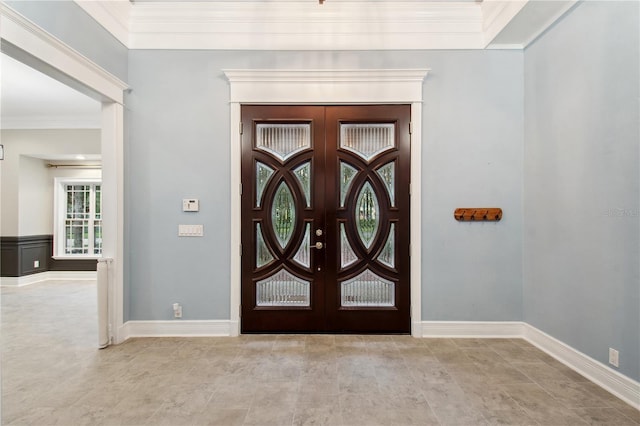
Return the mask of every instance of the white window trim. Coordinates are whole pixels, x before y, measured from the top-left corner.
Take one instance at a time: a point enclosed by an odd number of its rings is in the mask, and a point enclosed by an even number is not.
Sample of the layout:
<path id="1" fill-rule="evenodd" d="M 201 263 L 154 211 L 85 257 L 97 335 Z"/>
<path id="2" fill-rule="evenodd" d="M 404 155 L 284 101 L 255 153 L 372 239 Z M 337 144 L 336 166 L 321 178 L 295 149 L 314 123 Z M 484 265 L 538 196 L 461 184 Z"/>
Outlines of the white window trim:
<path id="1" fill-rule="evenodd" d="M 98 178 L 80 178 L 56 177 L 54 180 L 54 247 L 53 259 L 97 259 L 102 258 L 102 255 L 88 254 L 66 254 L 64 245 L 65 225 L 64 227 L 66 206 L 66 194 L 65 185 L 80 185 L 84 184 L 91 185 L 102 185 L 102 179 Z"/>

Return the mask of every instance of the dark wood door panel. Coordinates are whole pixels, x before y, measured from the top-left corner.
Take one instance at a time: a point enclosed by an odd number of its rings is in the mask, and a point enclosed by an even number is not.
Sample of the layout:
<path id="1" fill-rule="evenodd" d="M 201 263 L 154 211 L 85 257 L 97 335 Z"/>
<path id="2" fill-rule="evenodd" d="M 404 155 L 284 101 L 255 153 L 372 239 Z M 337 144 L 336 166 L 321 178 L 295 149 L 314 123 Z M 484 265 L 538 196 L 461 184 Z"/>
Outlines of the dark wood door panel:
<path id="1" fill-rule="evenodd" d="M 410 331 L 409 240 L 409 127 L 410 107 L 405 105 L 373 106 L 242 106 L 242 169 L 243 194 L 242 199 L 242 332 L 323 332 L 406 333 Z M 311 248 L 321 242 L 322 248 Z"/>
<path id="2" fill-rule="evenodd" d="M 317 177 L 323 174 L 324 128 L 324 111 L 318 107 L 264 106 L 243 106 L 242 111 L 242 237 L 243 253 L 242 262 L 242 332 L 300 332 L 325 329 L 323 270 L 317 271 L 317 265 L 324 263 L 323 253 L 314 253 L 310 250 L 312 229 L 325 226 L 322 209 L 324 185 Z M 303 181 L 307 176 L 309 180 L 308 192 Z"/>

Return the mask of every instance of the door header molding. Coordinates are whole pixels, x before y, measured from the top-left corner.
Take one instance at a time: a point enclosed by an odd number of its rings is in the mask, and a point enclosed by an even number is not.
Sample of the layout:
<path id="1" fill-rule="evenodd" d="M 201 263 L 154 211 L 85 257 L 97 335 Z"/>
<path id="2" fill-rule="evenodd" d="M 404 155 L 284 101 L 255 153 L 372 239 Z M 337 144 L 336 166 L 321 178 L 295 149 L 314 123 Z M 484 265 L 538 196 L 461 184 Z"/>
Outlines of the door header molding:
<path id="1" fill-rule="evenodd" d="M 299 104 L 320 104 L 409 103 L 422 102 L 422 84 L 430 69 L 328 69 L 292 70 L 260 69 L 228 69 L 223 71 L 230 83 L 230 103 Z"/>

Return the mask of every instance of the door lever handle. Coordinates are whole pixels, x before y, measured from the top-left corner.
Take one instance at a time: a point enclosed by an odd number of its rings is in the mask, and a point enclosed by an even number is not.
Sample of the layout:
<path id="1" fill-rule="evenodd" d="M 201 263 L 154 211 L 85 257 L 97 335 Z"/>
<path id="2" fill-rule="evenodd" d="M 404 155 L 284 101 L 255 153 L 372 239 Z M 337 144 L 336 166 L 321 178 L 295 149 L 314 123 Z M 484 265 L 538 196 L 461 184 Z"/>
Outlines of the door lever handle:
<path id="1" fill-rule="evenodd" d="M 316 242 L 316 243 L 310 246 L 311 248 L 322 249 L 324 248 L 324 244 L 321 242 Z"/>

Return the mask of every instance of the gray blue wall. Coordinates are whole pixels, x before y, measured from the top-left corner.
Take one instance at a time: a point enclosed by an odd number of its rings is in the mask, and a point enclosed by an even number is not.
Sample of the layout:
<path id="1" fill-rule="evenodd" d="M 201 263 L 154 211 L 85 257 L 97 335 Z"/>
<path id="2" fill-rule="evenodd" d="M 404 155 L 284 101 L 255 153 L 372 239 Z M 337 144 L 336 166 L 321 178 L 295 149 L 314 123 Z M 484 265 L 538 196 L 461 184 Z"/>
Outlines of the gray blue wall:
<path id="1" fill-rule="evenodd" d="M 221 70 L 229 68 L 432 68 L 424 84 L 423 145 L 423 260 L 423 314 L 423 319 L 458 320 L 520 320 L 522 311 L 521 218 L 523 95 L 523 53 L 518 51 L 412 52 L 269 52 L 131 51 L 129 55 L 129 82 L 133 90 L 127 99 L 130 130 L 127 152 L 128 224 L 129 301 L 127 320 L 166 320 L 172 317 L 171 303 L 183 303 L 185 319 L 229 319 L 230 172 L 228 84 Z M 489 224 L 461 224 L 452 219 L 455 207 L 496 206 L 504 208 L 505 216 L 502 222 Z M 205 238 L 177 238 L 178 223 L 203 223 Z M 194 214 L 181 213 L 181 199 L 188 197 L 201 198 L 201 212 Z"/>
<path id="2" fill-rule="evenodd" d="M 639 6 L 637 2 L 582 2 L 524 52 L 516 51 L 338 52 L 129 51 L 72 2 L 10 1 L 11 6 L 128 83 L 134 90 L 126 98 L 126 225 L 125 320 L 164 320 L 172 318 L 171 303 L 183 303 L 185 319 L 229 319 L 230 172 L 228 87 L 222 68 L 432 68 L 424 84 L 422 181 L 422 268 L 423 320 L 523 320 L 606 364 L 609 346 L 620 350 L 621 373 L 640 379 L 639 166 Z M 504 219 L 498 223 L 458 223 L 451 218 L 454 208 L 467 206 L 503 207 Z M 178 223 L 204 223 L 204 238 L 177 238 Z M 201 213 L 183 214 L 180 203 L 187 196 L 201 199 Z"/>
<path id="3" fill-rule="evenodd" d="M 609 346 L 620 351 L 620 372 L 637 380 L 640 376 L 639 224 L 640 220 L 639 187 L 640 91 L 638 2 L 583 2 L 564 19 L 525 51 L 524 274 L 524 320 L 534 326 L 607 365 Z"/>
<path id="4" fill-rule="evenodd" d="M 6 4 L 45 30 L 124 81 L 127 81 L 127 55 L 128 49 L 106 30 L 101 26 L 73 1 L 53 1 L 47 0 L 43 1 L 7 0 Z"/>

